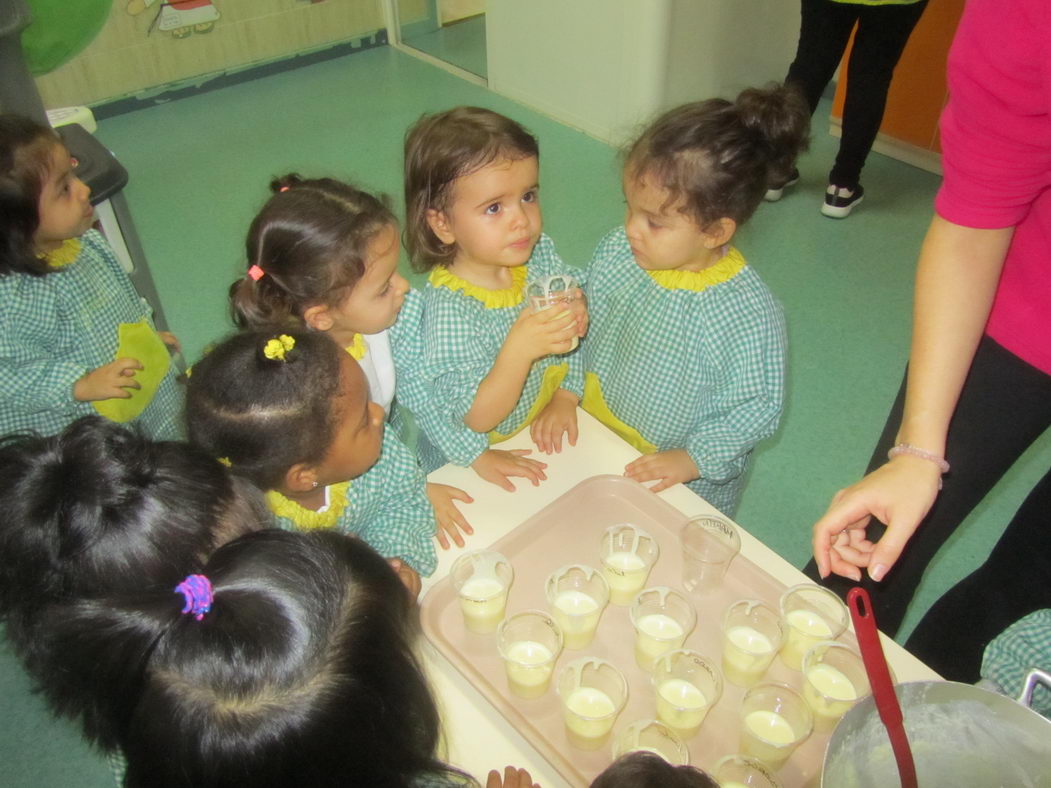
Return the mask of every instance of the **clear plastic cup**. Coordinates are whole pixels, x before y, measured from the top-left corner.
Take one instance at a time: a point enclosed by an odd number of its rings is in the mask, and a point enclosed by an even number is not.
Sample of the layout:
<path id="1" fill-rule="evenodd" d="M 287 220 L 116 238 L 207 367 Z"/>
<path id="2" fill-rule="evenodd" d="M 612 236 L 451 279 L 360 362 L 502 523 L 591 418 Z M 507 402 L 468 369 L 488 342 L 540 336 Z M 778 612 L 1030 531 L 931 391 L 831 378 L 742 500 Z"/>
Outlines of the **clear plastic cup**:
<path id="1" fill-rule="evenodd" d="M 513 567 L 505 556 L 495 551 L 479 550 L 466 553 L 457 559 L 450 572 L 454 588 L 457 592 L 466 627 L 471 631 L 480 634 L 489 634 L 495 632 L 504 615 L 508 593 L 514 577 Z"/>
<path id="2" fill-rule="evenodd" d="M 740 536 L 737 529 L 730 521 L 716 515 L 704 515 L 689 519 L 681 529 L 680 538 L 683 551 L 683 586 L 690 593 L 701 595 L 706 594 L 720 587 L 727 570 L 733 559 L 740 551 Z"/>
<path id="3" fill-rule="evenodd" d="M 740 749 L 743 754 L 756 758 L 774 769 L 779 769 L 802 742 L 808 738 L 813 728 L 813 718 L 809 706 L 800 694 L 784 684 L 771 682 L 757 685 L 746 692 L 741 706 L 741 730 Z"/>
<path id="4" fill-rule="evenodd" d="M 760 761 L 743 755 L 728 755 L 719 760 L 716 764 L 714 771 L 714 775 L 721 788 L 783 788 L 781 783 L 770 768 Z"/>
<path id="5" fill-rule="evenodd" d="M 555 663 L 562 649 L 563 636 L 556 622 L 544 611 L 529 610 L 521 612 L 504 619 L 498 627 L 497 638 L 499 652 L 504 662 L 509 687 L 514 694 L 525 699 L 533 699 L 545 694 L 549 686 Z"/>
<path id="6" fill-rule="evenodd" d="M 644 588 L 650 572 L 659 555 L 659 547 L 655 539 L 644 530 L 628 523 L 623 523 L 606 528 L 601 541 L 600 554 L 603 575 L 610 589 L 610 601 L 614 604 L 626 606 L 630 604 L 638 592 Z"/>
<path id="7" fill-rule="evenodd" d="M 646 671 L 652 671 L 657 658 L 668 652 L 681 648 L 685 639 L 694 628 L 696 621 L 696 612 L 687 597 L 680 592 L 668 587 L 658 586 L 643 590 L 637 594 L 630 607 L 630 617 L 635 630 L 635 655 L 638 666 Z"/>
<path id="8" fill-rule="evenodd" d="M 600 618 L 609 600 L 609 587 L 601 572 L 590 567 L 577 564 L 563 567 L 550 575 L 547 579 L 545 587 L 546 598 L 552 615 L 562 631 L 565 648 L 576 650 L 586 648 L 592 641 Z"/>
<path id="9" fill-rule="evenodd" d="M 772 662 L 782 644 L 784 636 L 779 614 L 773 609 L 757 600 L 745 599 L 734 603 L 728 607 L 724 615 L 722 625 L 723 650 L 722 655 L 722 671 L 725 679 L 738 686 L 749 687 L 760 681 Z"/>
<path id="10" fill-rule="evenodd" d="M 628 753 L 640 751 L 653 753 L 672 765 L 679 766 L 688 764 L 690 755 L 687 746 L 671 728 L 656 720 L 639 720 L 628 725 L 616 736 L 612 750 L 612 756 L 615 760 Z"/>
<path id="11" fill-rule="evenodd" d="M 567 275 L 552 275 L 535 279 L 527 285 L 526 292 L 531 308 L 535 311 L 542 311 L 558 305 L 565 305 L 575 314 L 586 310 L 579 283 L 574 277 Z M 576 349 L 579 344 L 579 336 L 574 336 L 568 352 Z"/>
<path id="12" fill-rule="evenodd" d="M 653 674 L 656 701 L 657 717 L 685 740 L 696 735 L 710 710 L 722 697 L 723 683 L 721 673 L 714 663 L 699 653 L 688 649 L 678 649 L 662 655 L 656 662 Z"/>
<path id="13" fill-rule="evenodd" d="M 849 613 L 843 601 L 831 590 L 813 584 L 802 584 L 787 588 L 780 598 L 780 607 L 785 640 L 780 652 L 782 663 L 795 670 L 801 670 L 803 656 L 813 646 L 820 642 L 834 640 L 844 631 L 849 620 Z"/>
<path id="14" fill-rule="evenodd" d="M 804 678 L 802 693 L 813 713 L 815 730 L 822 732 L 831 731 L 846 712 L 859 700 L 869 695 L 871 691 L 863 661 L 859 653 L 846 645 L 835 642 L 823 642 L 815 645 L 804 655 L 802 669 Z"/>
<path id="15" fill-rule="evenodd" d="M 568 741 L 574 747 L 585 750 L 597 750 L 609 741 L 611 730 L 617 717 L 627 702 L 628 686 L 624 677 L 617 668 L 605 660 L 593 657 L 586 657 L 570 663 L 559 674 L 557 690 L 562 706 Z"/>

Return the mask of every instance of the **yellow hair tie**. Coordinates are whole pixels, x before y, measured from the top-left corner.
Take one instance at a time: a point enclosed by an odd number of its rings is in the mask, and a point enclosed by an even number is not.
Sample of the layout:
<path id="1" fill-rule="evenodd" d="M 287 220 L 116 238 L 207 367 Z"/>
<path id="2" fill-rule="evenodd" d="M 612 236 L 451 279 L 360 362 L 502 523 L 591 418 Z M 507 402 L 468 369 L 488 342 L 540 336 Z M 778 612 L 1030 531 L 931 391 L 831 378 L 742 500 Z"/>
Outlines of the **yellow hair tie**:
<path id="1" fill-rule="evenodd" d="M 294 348 L 295 344 L 294 338 L 285 334 L 281 335 L 268 341 L 264 347 L 263 352 L 265 357 L 272 360 L 276 360 L 285 361 L 288 352 Z"/>
<path id="2" fill-rule="evenodd" d="M 221 457 L 217 458 L 218 462 L 228 468 L 232 467 L 232 461 L 227 457 Z"/>

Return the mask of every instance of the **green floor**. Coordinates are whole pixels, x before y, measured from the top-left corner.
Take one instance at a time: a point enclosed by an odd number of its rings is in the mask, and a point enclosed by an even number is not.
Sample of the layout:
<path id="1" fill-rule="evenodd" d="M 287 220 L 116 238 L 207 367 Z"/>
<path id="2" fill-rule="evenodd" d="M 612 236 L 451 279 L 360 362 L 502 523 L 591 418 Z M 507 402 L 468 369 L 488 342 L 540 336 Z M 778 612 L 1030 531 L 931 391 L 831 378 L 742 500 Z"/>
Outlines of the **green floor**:
<path id="1" fill-rule="evenodd" d="M 192 358 L 226 330 L 225 294 L 228 283 L 243 272 L 243 235 L 253 214 L 266 198 L 269 177 L 289 170 L 349 178 L 399 199 L 403 130 L 421 113 L 467 103 L 485 105 L 522 121 L 541 139 L 544 224 L 568 262 L 585 264 L 597 239 L 620 220 L 623 208 L 615 151 L 591 138 L 389 48 L 381 48 L 106 120 L 97 132 L 132 174 L 127 194 L 172 325 Z M 865 172 L 866 201 L 848 221 L 833 221 L 817 212 L 835 145 L 818 121 L 811 153 L 800 162 L 803 180 L 781 203 L 763 206 L 736 241 L 786 307 L 790 334 L 789 400 L 780 433 L 760 448 L 738 516 L 740 523 L 798 566 L 808 558 L 810 528 L 835 490 L 856 478 L 866 463 L 902 373 L 907 347 L 913 267 L 938 181 L 934 176 L 874 154 Z M 105 786 L 111 784 L 105 764 L 89 752 L 70 726 L 50 720 L 9 654 L 0 647 L 0 691 L 5 710 L 0 746 L 0 784 L 7 786 Z M 1051 441 L 1045 437 L 1005 481 L 993 504 L 983 506 L 934 565 L 901 634 L 906 636 L 923 610 L 950 584 L 973 568 L 1026 492 L 1051 461 Z"/>
<path id="2" fill-rule="evenodd" d="M 420 34 L 415 33 L 403 34 L 405 44 L 479 76 L 485 77 L 487 73 L 486 39 L 485 16 L 483 14 L 447 25 L 436 30 Z"/>

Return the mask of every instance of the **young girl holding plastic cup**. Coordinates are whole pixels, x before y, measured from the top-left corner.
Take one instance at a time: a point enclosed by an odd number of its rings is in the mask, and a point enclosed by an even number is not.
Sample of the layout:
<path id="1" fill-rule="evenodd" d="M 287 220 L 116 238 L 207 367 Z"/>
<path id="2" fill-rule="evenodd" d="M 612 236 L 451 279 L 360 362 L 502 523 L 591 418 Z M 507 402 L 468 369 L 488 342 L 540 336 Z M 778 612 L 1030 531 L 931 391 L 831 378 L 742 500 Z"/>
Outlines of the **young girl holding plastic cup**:
<path id="1" fill-rule="evenodd" d="M 656 120 L 628 150 L 623 180 L 627 209 L 624 225 L 605 236 L 595 252 L 585 281 L 593 325 L 584 346 L 586 375 L 583 407 L 645 454 L 626 466 L 626 475 L 661 490 L 681 481 L 732 518 L 742 489 L 748 460 L 755 445 L 776 430 L 782 408 L 784 388 L 785 327 L 781 307 L 730 240 L 762 201 L 771 168 L 794 158 L 807 138 L 808 114 L 803 99 L 784 87 L 746 90 L 733 103 L 717 98 L 673 109 Z"/>
<path id="2" fill-rule="evenodd" d="M 421 118 L 408 132 L 405 148 L 406 244 L 415 267 L 430 274 L 423 293 L 422 352 L 405 379 L 413 389 L 410 404 L 421 430 L 419 453 L 427 471 L 448 461 L 474 469 L 482 478 L 513 491 L 511 476 L 524 477 L 536 486 L 544 477 L 545 464 L 525 456 L 529 451 L 491 448 L 527 426 L 540 451 L 561 450 L 563 435 L 576 442 L 576 407 L 583 389 L 578 351 L 570 352 L 572 342 L 585 331 L 584 319 L 565 307 L 533 311 L 525 297 L 526 282 L 539 276 L 570 273 L 542 231 L 538 186 L 538 146 L 535 139 L 515 121 L 481 108 L 462 107 Z"/>

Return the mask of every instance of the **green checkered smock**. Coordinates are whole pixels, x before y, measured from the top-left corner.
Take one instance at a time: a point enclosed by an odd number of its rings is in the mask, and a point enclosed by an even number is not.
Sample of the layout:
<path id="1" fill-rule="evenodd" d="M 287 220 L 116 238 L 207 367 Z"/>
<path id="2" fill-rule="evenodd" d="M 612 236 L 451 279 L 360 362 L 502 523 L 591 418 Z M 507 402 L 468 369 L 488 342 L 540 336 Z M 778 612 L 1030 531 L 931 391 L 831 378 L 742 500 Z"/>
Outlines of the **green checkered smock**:
<path id="1" fill-rule="evenodd" d="M 398 401 L 411 411 L 420 429 L 418 451 L 423 468 L 427 473 L 449 462 L 468 467 L 492 444 L 520 432 L 559 386 L 579 395 L 582 391 L 582 369 L 579 349 L 563 355 L 545 357 L 534 362 L 516 407 L 490 434 L 478 433 L 463 424 L 481 383 L 491 369 L 509 331 L 524 307 L 524 285 L 512 306 L 493 307 L 464 291 L 428 281 L 422 293 L 422 315 L 419 332 L 420 348 L 407 369 L 398 368 Z M 542 235 L 526 265 L 526 282 L 541 276 L 576 273 L 562 261 L 549 237 Z M 563 374 L 560 384 L 551 389 L 551 383 Z M 402 351 L 395 352 L 396 366 Z"/>
<path id="2" fill-rule="evenodd" d="M 73 384 L 86 373 L 114 360 L 118 345 L 118 328 L 121 323 L 136 323 L 146 318 L 152 323 L 151 309 L 139 295 L 104 238 L 92 229 L 81 238 L 81 252 L 74 262 L 42 277 L 19 274 L 0 275 L 0 434 L 29 430 L 44 434 L 55 434 L 78 417 L 97 413 L 90 403 L 73 399 Z M 173 365 L 146 409 L 134 420 L 154 439 L 173 439 L 181 436 L 180 421 L 183 395 L 176 382 Z"/>
<path id="3" fill-rule="evenodd" d="M 365 473 L 349 482 L 348 502 L 333 527 L 361 538 L 386 558 L 401 558 L 424 577 L 434 573 L 437 561 L 433 538 L 436 530 L 436 521 L 433 509 L 426 495 L 425 479 L 414 456 L 391 429 L 384 431 L 380 459 Z M 322 527 L 310 521 L 316 513 L 304 508 L 271 490 L 267 495 L 277 526 L 287 530 L 305 530 Z"/>
<path id="4" fill-rule="evenodd" d="M 983 678 L 993 681 L 1009 695 L 1017 698 L 1021 693 L 1027 673 L 1034 667 L 1051 672 L 1051 609 L 1041 609 L 1017 621 L 989 643 L 984 652 L 981 674 Z M 1033 693 L 1031 706 L 1038 712 L 1051 719 L 1051 691 L 1038 684 Z"/>
<path id="5" fill-rule="evenodd" d="M 583 407 L 645 453 L 685 448 L 702 475 L 686 485 L 730 517 L 735 514 L 752 448 L 776 430 L 784 402 L 786 332 L 782 309 L 756 273 L 733 248 L 714 267 L 699 273 L 662 271 L 658 276 L 673 275 L 681 284 L 669 289 L 636 264 L 623 228 L 617 228 L 600 241 L 589 267 L 585 289 L 589 300 L 590 330 L 583 343 L 586 378 Z"/>

